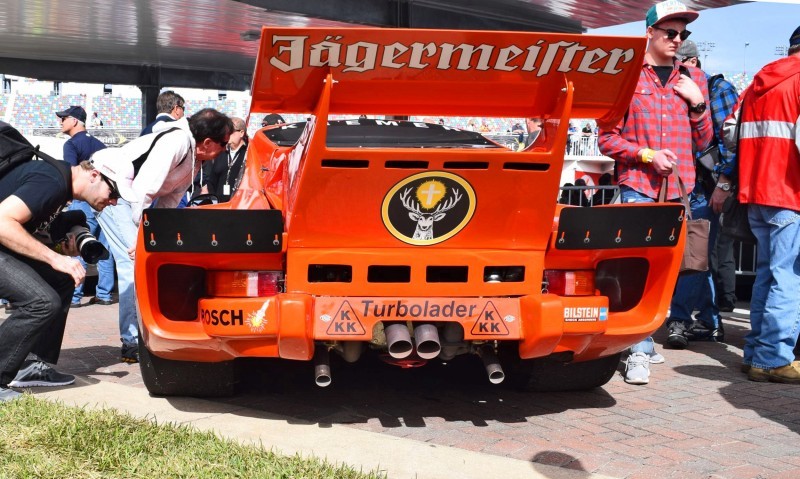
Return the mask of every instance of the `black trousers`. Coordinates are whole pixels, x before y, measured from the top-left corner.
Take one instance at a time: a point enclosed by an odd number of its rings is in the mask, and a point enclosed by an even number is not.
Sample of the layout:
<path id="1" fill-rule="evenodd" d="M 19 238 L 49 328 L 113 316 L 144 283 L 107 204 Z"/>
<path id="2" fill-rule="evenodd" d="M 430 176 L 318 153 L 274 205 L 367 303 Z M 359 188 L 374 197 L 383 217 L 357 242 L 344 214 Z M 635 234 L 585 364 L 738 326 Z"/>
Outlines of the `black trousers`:
<path id="1" fill-rule="evenodd" d="M 71 276 L 57 271 L 45 263 L 0 248 L 0 297 L 8 300 L 14 307 L 10 315 L 0 326 L 0 386 L 6 386 L 16 375 L 29 353 L 33 353 L 49 363 L 57 363 L 60 353 L 69 308 L 74 286 L 74 282 Z"/>

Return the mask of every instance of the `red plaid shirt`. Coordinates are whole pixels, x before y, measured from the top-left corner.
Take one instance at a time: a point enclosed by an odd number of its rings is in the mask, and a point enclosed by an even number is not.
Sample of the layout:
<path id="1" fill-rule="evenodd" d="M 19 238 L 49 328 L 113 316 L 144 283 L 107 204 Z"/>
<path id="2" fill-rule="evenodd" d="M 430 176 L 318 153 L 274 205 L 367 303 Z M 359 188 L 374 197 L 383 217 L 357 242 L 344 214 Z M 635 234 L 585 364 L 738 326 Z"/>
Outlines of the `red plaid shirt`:
<path id="1" fill-rule="evenodd" d="M 695 170 L 693 150 L 700 151 L 707 147 L 713 138 L 713 126 L 708 110 L 696 120 L 690 118 L 689 104 L 672 90 L 679 78 L 681 63 L 676 61 L 667 84 L 663 88 L 656 73 L 650 65 L 644 64 L 630 105 L 624 119 L 612 130 L 599 130 L 598 144 L 601 153 L 615 160 L 619 184 L 627 185 L 638 192 L 653 198 L 657 198 L 661 187 L 662 179 L 651 164 L 642 163 L 636 154 L 642 149 L 647 148 L 655 150 L 669 149 L 678 156 L 677 169 L 689 193 L 695 188 Z M 693 81 L 699 86 L 707 105 L 709 96 L 706 77 L 702 71 L 696 68 L 684 66 L 689 72 Z M 679 194 L 675 175 L 670 175 L 667 199 L 676 199 Z"/>

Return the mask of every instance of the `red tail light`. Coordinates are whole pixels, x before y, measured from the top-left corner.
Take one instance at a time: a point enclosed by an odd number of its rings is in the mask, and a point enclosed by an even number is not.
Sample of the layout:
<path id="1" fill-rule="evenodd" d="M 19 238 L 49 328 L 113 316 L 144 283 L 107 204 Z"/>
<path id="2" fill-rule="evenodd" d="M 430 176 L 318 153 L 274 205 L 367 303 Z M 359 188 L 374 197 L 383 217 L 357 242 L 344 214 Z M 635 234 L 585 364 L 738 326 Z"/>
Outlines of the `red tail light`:
<path id="1" fill-rule="evenodd" d="M 259 297 L 274 296 L 281 291 L 283 280 L 283 272 L 277 271 L 207 271 L 207 291 L 209 295 L 221 297 Z"/>
<path id="2" fill-rule="evenodd" d="M 587 296 L 595 294 L 595 272 L 592 270 L 579 270 L 575 271 L 559 270 L 544 270 L 543 291 L 562 296 Z"/>

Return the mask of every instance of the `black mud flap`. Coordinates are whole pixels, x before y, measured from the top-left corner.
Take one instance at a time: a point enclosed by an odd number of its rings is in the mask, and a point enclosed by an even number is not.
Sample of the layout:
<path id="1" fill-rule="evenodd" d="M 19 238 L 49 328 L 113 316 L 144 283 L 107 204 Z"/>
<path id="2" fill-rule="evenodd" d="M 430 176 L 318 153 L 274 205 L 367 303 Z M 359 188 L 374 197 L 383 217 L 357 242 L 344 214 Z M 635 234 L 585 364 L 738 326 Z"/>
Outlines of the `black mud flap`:
<path id="1" fill-rule="evenodd" d="M 235 253 L 276 253 L 282 251 L 283 231 L 283 220 L 280 210 L 220 210 L 187 208 L 183 209 L 151 209 L 143 211 L 142 224 L 145 237 L 145 249 L 149 252 L 186 252 L 195 253 L 212 252 Z"/>
<path id="2" fill-rule="evenodd" d="M 561 212 L 555 244 L 556 249 L 571 250 L 631 248 L 636 247 L 673 247 L 677 244 L 683 224 L 684 208 L 679 204 L 660 204 L 630 205 L 564 208 Z"/>

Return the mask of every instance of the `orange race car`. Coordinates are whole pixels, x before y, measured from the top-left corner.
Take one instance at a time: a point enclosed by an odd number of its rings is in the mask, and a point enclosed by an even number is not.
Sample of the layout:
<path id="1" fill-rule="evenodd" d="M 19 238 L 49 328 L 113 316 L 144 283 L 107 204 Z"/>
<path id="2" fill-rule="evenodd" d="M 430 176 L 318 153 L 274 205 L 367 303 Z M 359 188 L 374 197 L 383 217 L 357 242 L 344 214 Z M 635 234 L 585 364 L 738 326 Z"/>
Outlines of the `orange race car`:
<path id="1" fill-rule="evenodd" d="M 331 383 L 330 352 L 354 363 L 366 351 L 402 368 L 474 354 L 482 357 L 490 382 L 499 383 L 508 374 L 515 384 L 529 390 L 572 390 L 599 387 L 611 379 L 623 350 L 651 334 L 664 320 L 681 261 L 684 240 L 683 207 L 676 204 L 616 205 L 586 208 L 557 205 L 569 118 L 596 118 L 600 124 L 614 124 L 625 115 L 643 61 L 645 39 L 533 33 L 356 28 L 352 29 L 264 28 L 253 83 L 251 112 L 294 112 L 308 115 L 308 121 L 262 128 L 250 142 L 242 184 L 229 203 L 180 210 L 148 209 L 144 215 L 136 254 L 136 285 L 141 321 L 140 357 L 145 385 L 152 394 L 207 396 L 232 394 L 234 359 L 246 357 L 274 357 L 315 362 L 315 380 L 321 387 Z M 400 120 L 410 115 L 543 118 L 542 134 L 526 151 L 513 152 L 475 133 L 440 125 Z M 331 115 L 354 115 L 352 120 L 329 120 Z M 356 119 L 361 113 L 382 119 Z"/>

